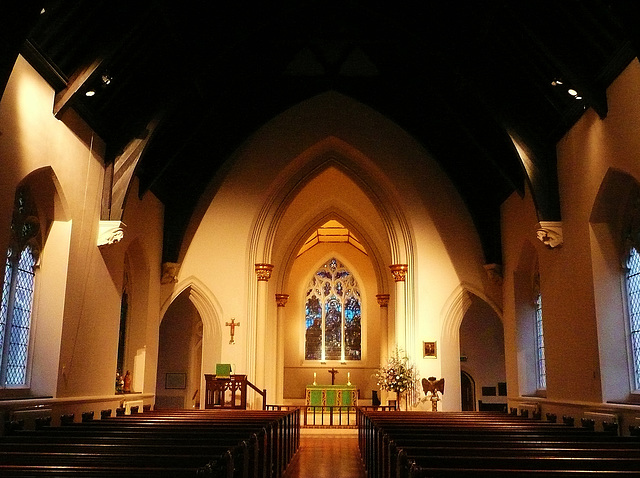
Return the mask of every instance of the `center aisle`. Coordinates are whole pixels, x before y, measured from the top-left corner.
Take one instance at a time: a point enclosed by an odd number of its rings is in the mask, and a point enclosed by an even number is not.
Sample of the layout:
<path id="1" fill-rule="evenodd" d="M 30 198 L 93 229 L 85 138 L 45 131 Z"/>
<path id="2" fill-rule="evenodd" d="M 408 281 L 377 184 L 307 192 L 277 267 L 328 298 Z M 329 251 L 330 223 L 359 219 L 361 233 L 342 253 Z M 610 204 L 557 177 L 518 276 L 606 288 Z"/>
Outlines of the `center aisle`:
<path id="1" fill-rule="evenodd" d="M 284 474 L 282 478 L 365 478 L 366 474 L 363 467 L 358 446 L 357 430 L 335 430 L 319 431 L 307 429 L 302 429 L 300 447 Z"/>

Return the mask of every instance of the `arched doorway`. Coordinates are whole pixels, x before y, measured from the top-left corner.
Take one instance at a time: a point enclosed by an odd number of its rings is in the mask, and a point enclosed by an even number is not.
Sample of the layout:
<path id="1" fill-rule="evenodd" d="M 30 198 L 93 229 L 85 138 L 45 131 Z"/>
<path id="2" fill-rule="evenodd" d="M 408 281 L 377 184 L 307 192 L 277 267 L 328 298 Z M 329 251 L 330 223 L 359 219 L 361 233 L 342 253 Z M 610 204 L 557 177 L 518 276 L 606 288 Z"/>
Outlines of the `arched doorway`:
<path id="1" fill-rule="evenodd" d="M 462 411 L 476 411 L 476 406 L 475 382 L 472 376 L 461 369 L 461 401 Z"/>
<path id="2" fill-rule="evenodd" d="M 468 294 L 471 301 L 460 326 L 460 359 L 465 370 L 461 369 L 461 386 L 462 410 L 501 410 L 506 408 L 506 374 L 503 324 L 496 312 L 487 302 L 474 294 Z M 465 391 L 465 387 L 473 387 L 473 392 Z M 465 399 L 470 401 L 472 396 L 473 404 L 465 403 Z M 464 385 L 467 379 L 471 384 Z"/>
<path id="3" fill-rule="evenodd" d="M 174 300 L 167 310 L 160 326 L 158 357 L 158 368 L 156 386 L 156 399 L 155 408 L 199 408 L 200 386 L 200 378 L 202 374 L 202 368 L 203 324 L 199 313 L 189 298 L 189 294 L 186 290 Z"/>

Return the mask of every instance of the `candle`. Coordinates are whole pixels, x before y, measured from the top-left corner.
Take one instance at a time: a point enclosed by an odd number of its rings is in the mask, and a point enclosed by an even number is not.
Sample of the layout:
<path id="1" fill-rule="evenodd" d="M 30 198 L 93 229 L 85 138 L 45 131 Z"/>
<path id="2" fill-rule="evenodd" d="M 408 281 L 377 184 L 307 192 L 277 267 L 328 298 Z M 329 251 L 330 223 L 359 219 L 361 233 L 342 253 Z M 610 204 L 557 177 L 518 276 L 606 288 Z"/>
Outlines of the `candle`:
<path id="1" fill-rule="evenodd" d="M 347 376 L 348 378 L 347 385 L 351 385 L 350 378 L 350 372 L 348 372 Z"/>
<path id="2" fill-rule="evenodd" d="M 316 385 L 316 372 L 314 372 L 314 377 L 313 384 Z"/>

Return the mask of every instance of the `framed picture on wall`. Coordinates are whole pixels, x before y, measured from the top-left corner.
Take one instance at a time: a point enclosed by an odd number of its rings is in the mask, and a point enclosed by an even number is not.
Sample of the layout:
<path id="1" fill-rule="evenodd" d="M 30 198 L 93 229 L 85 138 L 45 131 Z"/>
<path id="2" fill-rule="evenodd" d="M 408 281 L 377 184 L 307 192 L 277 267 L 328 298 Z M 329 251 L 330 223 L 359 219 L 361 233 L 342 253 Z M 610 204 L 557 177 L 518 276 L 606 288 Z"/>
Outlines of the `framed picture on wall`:
<path id="1" fill-rule="evenodd" d="M 165 378 L 165 389 L 186 389 L 186 373 L 166 373 Z"/>
<path id="2" fill-rule="evenodd" d="M 423 357 L 426 358 L 436 358 L 437 356 L 437 343 L 435 342 L 425 342 L 427 341 L 423 342 Z"/>

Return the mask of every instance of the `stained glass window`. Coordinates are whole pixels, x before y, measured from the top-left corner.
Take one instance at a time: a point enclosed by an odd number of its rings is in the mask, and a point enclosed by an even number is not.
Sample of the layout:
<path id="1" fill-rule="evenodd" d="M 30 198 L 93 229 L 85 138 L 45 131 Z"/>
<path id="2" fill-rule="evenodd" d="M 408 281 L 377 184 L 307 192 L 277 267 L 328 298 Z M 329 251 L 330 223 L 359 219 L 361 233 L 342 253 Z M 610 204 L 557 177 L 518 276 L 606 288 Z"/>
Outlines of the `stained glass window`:
<path id="1" fill-rule="evenodd" d="M 536 343 L 536 353 L 537 355 L 536 360 L 537 366 L 536 370 L 537 376 L 537 385 L 538 389 L 546 389 L 546 366 L 545 355 L 544 338 L 542 312 L 542 301 L 540 292 L 538 290 L 535 302 L 535 321 Z"/>
<path id="2" fill-rule="evenodd" d="M 626 290 L 628 305 L 629 328 L 634 377 L 635 390 L 640 390 L 640 255 L 634 246 L 629 252 L 627 262 L 626 285 Z"/>
<path id="3" fill-rule="evenodd" d="M 337 259 L 333 258 L 315 272 L 307 288 L 305 307 L 305 359 L 310 360 L 361 360 L 361 300 L 359 288 L 353 274 L 342 264 Z"/>
<path id="4" fill-rule="evenodd" d="M 11 245 L 7 251 L 0 309 L 0 383 L 2 387 L 25 385 L 27 380 L 28 350 L 30 338 L 31 320 L 37 258 L 40 247 L 39 222 L 34 204 L 27 190 L 23 188 L 17 192 L 11 229 L 12 233 Z"/>

